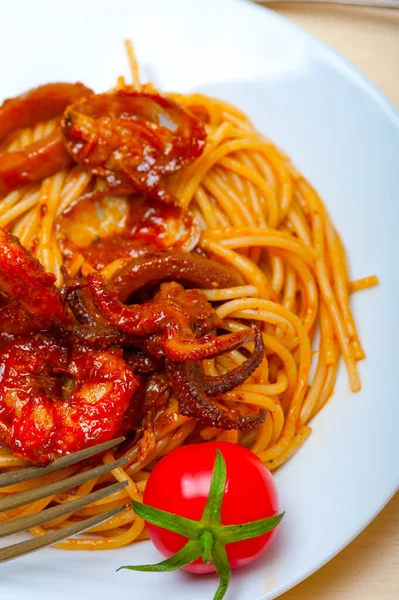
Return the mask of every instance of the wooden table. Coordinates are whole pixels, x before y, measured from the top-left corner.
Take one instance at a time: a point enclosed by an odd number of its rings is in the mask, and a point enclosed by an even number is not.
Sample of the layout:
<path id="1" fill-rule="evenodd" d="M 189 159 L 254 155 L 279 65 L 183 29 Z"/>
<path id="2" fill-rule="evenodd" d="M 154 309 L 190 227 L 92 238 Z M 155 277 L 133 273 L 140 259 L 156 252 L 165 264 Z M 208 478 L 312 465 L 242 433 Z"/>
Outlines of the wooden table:
<path id="1" fill-rule="evenodd" d="M 396 496 L 368 528 L 333 560 L 307 580 L 282 596 L 282 600 L 399 600 L 399 493 Z M 282 4 L 272 5 L 270 7 L 314 34 L 336 49 L 364 72 L 395 104 L 399 107 L 399 10 L 369 9 L 348 7 Z"/>

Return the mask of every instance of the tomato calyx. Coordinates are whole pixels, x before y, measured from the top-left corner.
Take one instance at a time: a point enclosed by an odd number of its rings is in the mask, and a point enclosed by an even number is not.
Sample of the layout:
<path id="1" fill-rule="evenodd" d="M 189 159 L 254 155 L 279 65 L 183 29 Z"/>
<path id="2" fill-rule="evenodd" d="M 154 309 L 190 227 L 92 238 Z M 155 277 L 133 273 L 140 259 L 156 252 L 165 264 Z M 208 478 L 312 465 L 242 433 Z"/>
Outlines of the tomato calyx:
<path id="1" fill-rule="evenodd" d="M 226 485 L 226 463 L 221 452 L 216 449 L 216 457 L 212 473 L 209 495 L 200 521 L 193 520 L 134 501 L 132 505 L 136 514 L 147 522 L 182 535 L 189 539 L 184 547 L 171 557 L 154 565 L 124 566 L 117 570 L 126 569 L 137 571 L 156 572 L 174 571 L 181 568 L 200 558 L 206 563 L 213 563 L 220 578 L 220 583 L 213 600 L 220 600 L 224 597 L 231 578 L 231 570 L 225 546 L 231 543 L 249 539 L 265 534 L 274 529 L 280 522 L 284 513 L 255 521 L 236 525 L 221 525 L 221 511 Z"/>

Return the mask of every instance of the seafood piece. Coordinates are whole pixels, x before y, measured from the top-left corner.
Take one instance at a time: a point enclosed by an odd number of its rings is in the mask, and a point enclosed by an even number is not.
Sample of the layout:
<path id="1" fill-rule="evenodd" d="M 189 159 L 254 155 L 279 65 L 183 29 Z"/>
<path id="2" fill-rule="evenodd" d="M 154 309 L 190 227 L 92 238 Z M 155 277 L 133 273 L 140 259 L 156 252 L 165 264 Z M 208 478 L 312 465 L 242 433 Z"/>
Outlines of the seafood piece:
<path id="1" fill-rule="evenodd" d="M 173 281 L 178 282 L 185 286 L 199 288 L 221 288 L 242 285 L 243 281 L 238 273 L 229 267 L 195 254 L 186 254 L 182 252 L 154 253 L 146 257 L 134 259 L 121 269 L 111 280 L 112 287 L 118 290 L 119 298 L 122 302 L 127 301 L 131 295 L 141 288 L 147 285 L 154 285 L 163 281 Z"/>
<path id="2" fill-rule="evenodd" d="M 262 336 L 260 329 L 254 325 L 255 335 L 255 345 L 251 356 L 243 363 L 231 371 L 221 376 L 205 376 L 200 363 L 190 361 L 179 363 L 166 359 L 166 367 L 170 376 L 169 380 L 175 397 L 178 402 L 180 413 L 189 416 L 194 417 L 196 421 L 206 426 L 212 426 L 224 429 L 235 429 L 246 430 L 257 426 L 264 420 L 266 413 L 260 410 L 256 416 L 243 416 L 239 410 L 227 409 L 218 401 L 218 396 L 233 389 L 244 382 L 256 369 L 262 361 L 264 354 L 264 348 Z"/>
<path id="3" fill-rule="evenodd" d="M 38 464 L 44 464 L 59 457 L 111 439 L 121 431 L 124 417 L 139 384 L 131 369 L 123 359 L 121 350 L 95 351 L 75 350 L 70 360 L 68 351 L 59 341 L 48 336 L 15 340 L 6 345 L 0 353 L 0 363 L 2 367 L 0 374 L 0 443 L 8 446 L 18 456 Z M 62 396 L 65 389 L 69 389 L 69 395 Z"/>
<path id="4" fill-rule="evenodd" d="M 163 360 L 147 354 L 143 352 L 143 350 L 136 348 L 130 348 L 124 351 L 124 358 L 127 363 L 131 366 L 135 374 L 144 375 L 150 375 L 159 371 L 164 368 L 164 364 Z"/>
<path id="5" fill-rule="evenodd" d="M 62 115 L 68 105 L 83 97 L 88 96 L 94 92 L 79 82 L 77 83 L 52 83 L 43 85 L 28 91 L 14 98 L 6 99 L 0 107 L 0 140 L 2 140 L 15 130 L 22 128 L 31 126 L 39 122 L 51 119 Z"/>
<path id="6" fill-rule="evenodd" d="M 222 323 L 213 307 L 201 290 L 195 289 L 185 290 L 181 284 L 173 281 L 161 284 L 159 291 L 153 298 L 153 302 L 165 303 L 173 307 L 181 313 L 181 317 L 187 324 L 192 333 L 198 338 L 215 331 Z"/>
<path id="7" fill-rule="evenodd" d="M 59 292 L 54 284 L 55 276 L 46 272 L 40 263 L 30 252 L 25 249 L 16 237 L 0 228 L 0 294 L 2 298 L 2 306 L 0 310 L 0 322 L 4 328 L 8 327 L 5 315 L 11 312 L 13 305 L 16 310 L 15 319 L 9 326 L 13 328 L 18 327 L 18 321 L 21 320 L 19 332 L 33 332 L 46 329 L 53 325 L 67 324 L 68 320 Z"/>
<path id="8" fill-rule="evenodd" d="M 261 410 L 255 415 L 244 416 L 239 409 L 228 409 L 217 402 L 217 398 L 210 399 L 201 387 L 201 382 L 196 379 L 197 371 L 190 368 L 190 363 L 181 363 L 167 360 L 167 367 L 173 386 L 173 391 L 179 405 L 179 412 L 184 415 L 192 417 L 198 422 L 206 426 L 212 426 L 223 429 L 233 429 L 246 430 L 254 428 L 258 426 L 264 421 L 266 414 L 265 410 Z"/>
<path id="9" fill-rule="evenodd" d="M 116 187 L 129 182 L 133 190 L 146 192 L 160 188 L 161 177 L 174 173 L 200 156 L 204 148 L 206 136 L 204 127 L 200 121 L 173 100 L 160 95 L 124 89 L 112 94 L 98 94 L 69 106 L 65 112 L 62 122 L 62 129 L 68 151 L 76 162 L 93 173 L 107 178 L 109 185 Z"/>
<path id="10" fill-rule="evenodd" d="M 200 227 L 192 211 L 174 202 L 165 202 L 142 196 L 124 195 L 123 190 L 93 192 L 81 196 L 62 213 L 57 221 L 57 232 L 60 243 L 65 253 L 79 251 L 93 267 L 99 270 L 118 258 L 139 257 L 162 251 L 173 251 L 189 252 L 196 246 L 200 233 Z"/>
<path id="11" fill-rule="evenodd" d="M 90 348 L 105 350 L 114 346 L 123 347 L 135 345 L 136 337 L 124 333 L 109 325 L 105 319 L 97 309 L 91 295 L 86 282 L 83 278 L 77 279 L 70 279 L 66 269 L 63 269 L 65 280 L 61 293 L 62 298 L 67 305 L 72 317 L 69 325 L 63 328 L 62 333 L 72 346 L 78 345 Z"/>
<path id="12" fill-rule="evenodd" d="M 89 288 L 95 303 L 109 324 L 123 332 L 139 336 L 151 336 L 155 334 L 160 334 L 151 347 L 159 348 L 164 355 L 175 361 L 197 360 L 214 357 L 233 350 L 247 343 L 253 339 L 255 333 L 250 329 L 219 336 L 208 333 L 197 339 L 192 327 L 194 322 L 187 305 L 185 310 L 180 302 L 177 307 L 171 300 L 155 300 L 142 305 L 124 305 L 118 299 L 118 291 L 110 290 L 99 273 L 93 272 L 87 276 Z M 197 290 L 189 290 L 184 293 L 197 292 L 196 301 L 191 304 L 191 309 L 195 309 L 196 302 L 208 303 L 205 296 Z M 146 349 L 150 354 L 150 348 L 147 343 Z M 177 284 L 172 284 L 179 287 L 184 292 L 183 288 Z"/>
<path id="13" fill-rule="evenodd" d="M 39 122 L 61 116 L 67 106 L 82 97 L 92 94 L 92 90 L 79 83 L 55 83 L 41 86 L 14 98 L 6 100 L 0 107 L 0 142 L 15 130 L 33 125 Z M 29 145 L 22 149 L 8 152 L 0 155 L 0 194 L 9 192 L 21 186 L 41 180 L 71 165 L 72 160 L 67 151 L 59 127 L 54 132 L 44 138 Z"/>
<path id="14" fill-rule="evenodd" d="M 252 375 L 261 363 L 264 356 L 264 347 L 262 334 L 258 326 L 254 325 L 255 335 L 255 341 L 254 350 L 246 361 L 230 371 L 220 376 L 208 376 L 204 374 L 198 363 L 184 363 L 189 377 L 196 382 L 199 388 L 208 395 L 215 395 L 225 393 L 230 391 L 242 384 Z"/>
<path id="15" fill-rule="evenodd" d="M 44 138 L 29 145 L 22 149 L 8 152 L 0 156 L 0 193 L 7 193 L 22 186 L 39 181 L 71 166 L 72 160 L 65 148 L 62 136 L 59 130 L 55 130 L 54 132 Z"/>

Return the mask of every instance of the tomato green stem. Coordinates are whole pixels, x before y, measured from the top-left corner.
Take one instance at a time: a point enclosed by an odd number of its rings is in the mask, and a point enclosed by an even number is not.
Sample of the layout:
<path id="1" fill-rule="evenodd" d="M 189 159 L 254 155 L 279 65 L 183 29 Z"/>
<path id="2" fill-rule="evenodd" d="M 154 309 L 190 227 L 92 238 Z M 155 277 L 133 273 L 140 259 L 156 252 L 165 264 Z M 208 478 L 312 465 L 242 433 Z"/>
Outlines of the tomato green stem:
<path id="1" fill-rule="evenodd" d="M 199 538 L 202 530 L 200 523 L 196 521 L 143 504 L 133 500 L 132 503 L 132 508 L 136 514 L 146 521 L 182 535 L 190 539 Z"/>
<path id="2" fill-rule="evenodd" d="M 136 571 L 155 572 L 164 572 L 177 570 L 185 566 L 198 558 L 202 555 L 202 543 L 198 540 L 190 540 L 183 548 L 170 558 L 153 565 L 149 564 L 136 566 L 123 566 L 116 570 L 126 569 Z"/>
<path id="3" fill-rule="evenodd" d="M 207 564 L 213 562 L 212 552 L 212 548 L 214 543 L 214 538 L 210 530 L 206 530 L 201 534 L 202 550 L 202 557 L 203 561 Z"/>
<path id="4" fill-rule="evenodd" d="M 221 510 L 226 484 L 226 465 L 223 456 L 219 450 L 217 450 L 216 455 L 207 502 L 204 508 L 203 514 L 200 522 L 204 524 L 206 523 L 219 525 L 221 521 Z"/>
<path id="5" fill-rule="evenodd" d="M 120 568 L 138 571 L 171 571 L 179 569 L 193 562 L 201 557 L 205 563 L 213 562 L 220 579 L 220 583 L 213 600 L 222 600 L 227 590 L 231 576 L 231 571 L 225 545 L 231 543 L 259 536 L 272 530 L 280 523 L 284 513 L 279 515 L 243 524 L 224 526 L 221 522 L 221 513 L 226 484 L 226 464 L 221 452 L 216 449 L 216 457 L 212 475 L 209 493 L 202 516 L 199 522 L 134 501 L 132 503 L 134 512 L 146 521 L 150 523 L 177 533 L 188 539 L 184 547 L 173 556 L 155 565 L 125 566 Z"/>
<path id="6" fill-rule="evenodd" d="M 226 593 L 231 577 L 231 571 L 226 550 L 224 545 L 217 540 L 214 545 L 213 552 L 213 559 L 214 565 L 217 571 L 220 578 L 220 583 L 213 600 L 222 600 Z"/>
<path id="7" fill-rule="evenodd" d="M 222 527 L 220 531 L 219 538 L 219 542 L 226 544 L 253 538 L 271 531 L 280 523 L 285 513 L 284 512 L 278 515 L 243 524 L 227 526 Z"/>

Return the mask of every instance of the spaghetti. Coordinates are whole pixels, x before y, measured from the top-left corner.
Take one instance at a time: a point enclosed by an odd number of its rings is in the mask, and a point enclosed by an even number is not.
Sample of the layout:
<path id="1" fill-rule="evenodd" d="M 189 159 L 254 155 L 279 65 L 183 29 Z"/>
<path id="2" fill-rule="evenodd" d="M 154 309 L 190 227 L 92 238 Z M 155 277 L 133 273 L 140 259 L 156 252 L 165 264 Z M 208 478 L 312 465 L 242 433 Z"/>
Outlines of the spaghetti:
<path id="1" fill-rule="evenodd" d="M 200 223 L 201 232 L 197 247 L 201 252 L 238 273 L 243 283 L 219 289 L 204 288 L 203 292 L 228 332 L 239 332 L 255 321 L 260 327 L 265 351 L 260 367 L 244 383 L 222 396 L 225 407 L 239 407 L 245 416 L 255 407 L 264 409 L 267 416 L 261 425 L 249 431 L 225 430 L 199 424 L 191 417 L 180 414 L 174 397 L 142 423 L 138 431 L 116 455 L 122 454 L 128 458 L 127 466 L 99 479 L 84 483 L 76 489 L 0 515 L 0 520 L 23 516 L 86 494 L 112 480 L 129 481 L 126 488 L 80 511 L 31 530 L 37 536 L 126 503 L 127 499 L 140 500 L 148 477 L 156 461 L 179 445 L 195 441 L 217 439 L 241 444 L 253 450 L 272 471 L 291 457 L 310 435 L 309 422 L 324 405 L 333 392 L 340 355 L 344 359 L 352 392 L 358 392 L 360 385 L 357 363 L 365 357 L 350 308 L 350 293 L 377 285 L 376 276 L 350 282 L 344 247 L 319 196 L 283 153 L 256 131 L 243 113 L 226 102 L 198 94 L 187 95 L 171 94 L 172 98 L 206 123 L 207 141 L 202 155 L 193 163 L 167 179 L 167 190 L 175 195 L 183 208 L 190 208 Z M 0 200 L 0 226 L 12 232 L 40 261 L 48 272 L 54 273 L 58 286 L 62 285 L 65 256 L 62 245 L 62 227 L 57 227 L 61 215 L 88 191 L 103 191 L 105 181 L 78 165 L 61 171 L 37 183 L 12 191 Z M 121 514 L 91 530 L 88 534 L 58 544 L 59 548 L 99 550 L 119 547 L 147 538 L 143 522 L 129 506 Z M 205 376 L 221 377 L 244 363 L 247 357 L 243 348 L 225 355 L 203 360 Z M 53 132 L 57 123 L 53 120 L 21 131 L 7 149 L 18 149 Z M 2 488 L 0 498 L 65 477 L 83 467 L 76 466 L 38 479 Z M 86 275 L 94 270 L 84 253 L 76 252 L 68 258 L 68 276 Z M 25 462 L 3 447 L 0 451 L 0 472 L 24 466 Z M 102 276 L 109 281 L 131 258 L 121 256 L 101 267 Z M 114 199 L 103 200 L 102 214 L 111 222 L 123 205 L 123 197 L 117 207 Z M 127 44 L 134 89 L 142 89 L 132 46 Z M 315 353 L 316 367 L 312 378 L 312 343 L 318 330 L 320 334 Z M 109 462 L 117 458 L 110 451 L 102 460 Z M 120 77 L 117 89 L 125 89 L 125 81 Z"/>

